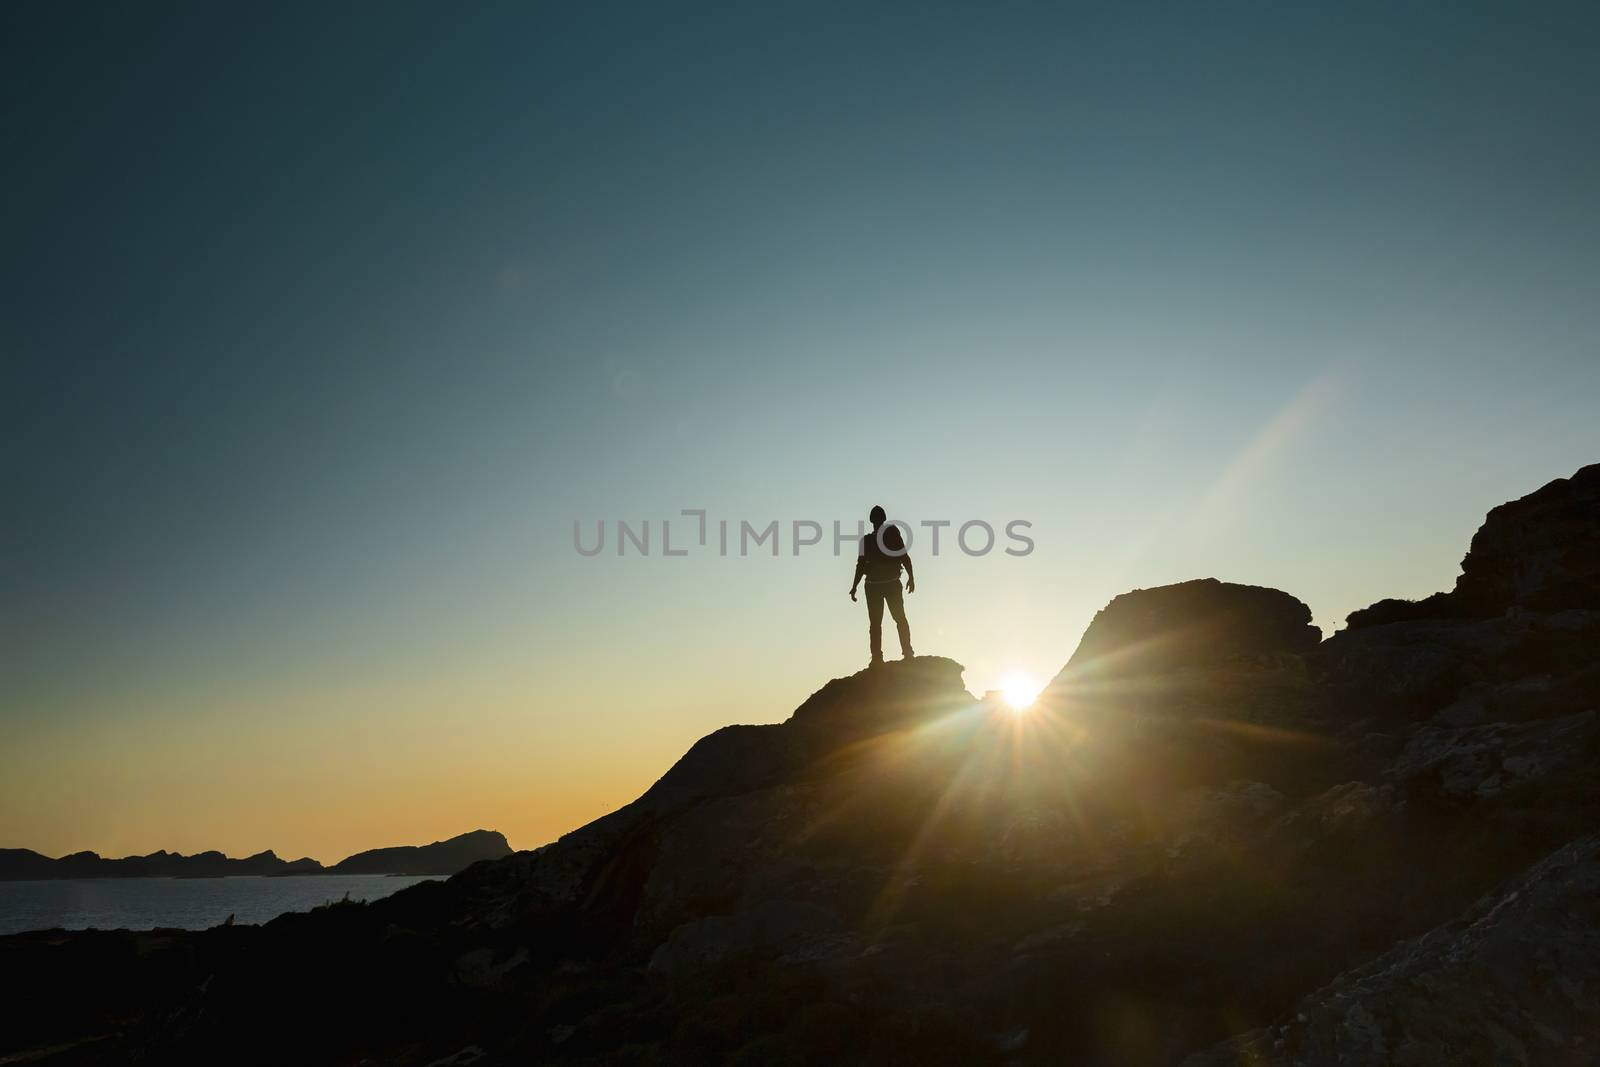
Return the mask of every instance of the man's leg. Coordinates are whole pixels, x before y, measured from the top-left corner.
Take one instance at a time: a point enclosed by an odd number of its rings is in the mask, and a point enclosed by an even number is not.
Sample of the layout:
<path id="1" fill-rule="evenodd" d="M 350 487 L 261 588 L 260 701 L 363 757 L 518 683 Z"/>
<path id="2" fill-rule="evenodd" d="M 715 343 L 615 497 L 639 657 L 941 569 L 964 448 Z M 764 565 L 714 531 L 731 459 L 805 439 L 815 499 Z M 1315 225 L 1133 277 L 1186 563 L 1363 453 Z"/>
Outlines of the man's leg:
<path id="1" fill-rule="evenodd" d="M 869 643 L 872 663 L 878 663 L 882 661 L 881 645 L 882 641 L 882 618 L 884 606 L 884 586 L 868 582 L 866 588 L 867 609 L 869 618 Z"/>
<path id="2" fill-rule="evenodd" d="M 914 656 L 910 635 L 909 625 L 904 610 L 901 585 L 897 582 L 887 588 L 887 601 L 890 612 L 896 624 L 903 658 L 909 659 Z"/>

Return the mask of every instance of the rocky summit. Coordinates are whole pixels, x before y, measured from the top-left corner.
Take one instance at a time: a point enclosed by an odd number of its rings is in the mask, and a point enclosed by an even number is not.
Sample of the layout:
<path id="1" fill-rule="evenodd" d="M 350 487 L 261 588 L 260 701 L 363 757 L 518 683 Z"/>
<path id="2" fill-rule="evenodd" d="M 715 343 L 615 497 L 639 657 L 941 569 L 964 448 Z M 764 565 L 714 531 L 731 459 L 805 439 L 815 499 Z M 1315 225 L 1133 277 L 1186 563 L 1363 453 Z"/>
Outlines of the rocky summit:
<path id="1" fill-rule="evenodd" d="M 1558 479 L 1524 497 L 1492 509 L 1472 540 L 1454 588 L 1415 602 L 1390 599 L 1351 614 L 1347 621 L 1351 629 L 1411 619 L 1494 616 L 1522 610 L 1545 612 L 1591 609 L 1600 601 L 1600 463 L 1579 469 L 1571 478 Z"/>
<path id="2" fill-rule="evenodd" d="M 1275 589 L 1226 583 L 1210 577 L 1153 589 L 1141 589 L 1116 597 L 1096 615 L 1067 666 L 1072 675 L 1136 677 L 1183 667 L 1216 667 L 1238 659 L 1310 652 L 1322 637 L 1319 629 L 1311 624 L 1311 609 L 1291 595 Z"/>
<path id="3" fill-rule="evenodd" d="M 5 973 L 29 975 L 29 993 L 8 1003 L 0 1051 L 48 1064 L 147 1062 L 486 1064 L 1534 1064 L 1592 1063 L 1600 1047 L 1600 524 L 1597 466 L 1489 512 L 1454 590 L 1426 601 L 1377 604 L 1322 641 L 1304 604 L 1285 592 L 1206 579 L 1122 594 L 1105 607 L 1037 706 L 1024 715 L 969 695 L 957 662 L 928 656 L 829 681 L 780 724 L 729 726 L 701 740 L 636 801 L 553 842 L 366 905 L 340 904 L 258 926 L 180 932 L 43 933 L 0 939 Z"/>

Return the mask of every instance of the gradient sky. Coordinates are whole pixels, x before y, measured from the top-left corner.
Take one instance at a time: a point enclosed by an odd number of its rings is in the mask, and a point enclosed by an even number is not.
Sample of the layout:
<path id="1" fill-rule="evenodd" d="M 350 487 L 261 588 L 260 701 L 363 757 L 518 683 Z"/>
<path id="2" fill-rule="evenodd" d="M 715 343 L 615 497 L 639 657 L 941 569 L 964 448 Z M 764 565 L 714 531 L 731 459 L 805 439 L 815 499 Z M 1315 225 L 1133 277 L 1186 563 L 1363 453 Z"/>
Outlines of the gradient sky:
<path id="1" fill-rule="evenodd" d="M 1485 510 L 1600 458 L 1600 8 L 1576 4 L 1304 4 L 492 5 L 9 4 L 0 9 L 2 504 L 0 531 L 0 845 L 122 854 L 160 848 L 319 857 L 491 827 L 529 848 L 633 798 L 699 736 L 727 722 L 777 722 L 821 683 L 865 663 L 865 611 L 845 598 L 852 564 L 825 549 L 750 558 L 577 556 L 572 521 L 661 519 L 700 506 L 714 519 L 854 521 L 879 501 L 900 517 L 1032 521 L 1031 556 L 918 555 L 919 591 L 907 601 L 919 651 L 957 658 L 980 693 L 1013 669 L 1048 678 L 1064 663 L 1093 612 L 1122 590 L 1208 575 L 1290 590 L 1328 631 L 1373 599 L 1446 589 Z"/>

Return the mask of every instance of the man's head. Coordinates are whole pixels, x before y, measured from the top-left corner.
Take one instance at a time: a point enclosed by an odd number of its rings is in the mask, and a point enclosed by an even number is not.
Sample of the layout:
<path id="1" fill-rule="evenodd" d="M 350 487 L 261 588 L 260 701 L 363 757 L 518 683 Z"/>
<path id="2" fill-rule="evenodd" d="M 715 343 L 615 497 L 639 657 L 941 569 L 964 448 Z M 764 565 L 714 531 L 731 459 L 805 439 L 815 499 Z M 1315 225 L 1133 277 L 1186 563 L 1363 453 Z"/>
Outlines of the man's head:
<path id="1" fill-rule="evenodd" d="M 874 528 L 880 527 L 886 520 L 886 512 L 882 506 L 875 506 L 870 510 L 869 518 L 871 523 Z"/>

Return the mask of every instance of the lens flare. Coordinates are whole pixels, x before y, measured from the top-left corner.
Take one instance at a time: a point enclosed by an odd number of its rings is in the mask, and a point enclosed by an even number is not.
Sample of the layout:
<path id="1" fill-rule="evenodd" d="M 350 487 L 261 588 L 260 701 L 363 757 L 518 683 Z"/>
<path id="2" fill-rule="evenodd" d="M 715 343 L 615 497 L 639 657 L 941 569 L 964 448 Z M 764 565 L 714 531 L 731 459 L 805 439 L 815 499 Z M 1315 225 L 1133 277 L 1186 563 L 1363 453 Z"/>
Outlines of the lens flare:
<path id="1" fill-rule="evenodd" d="M 1037 679 L 1023 673 L 1012 673 L 1003 679 L 1001 685 L 1001 695 L 1006 704 L 1015 712 L 1022 713 L 1032 707 L 1042 688 Z"/>

